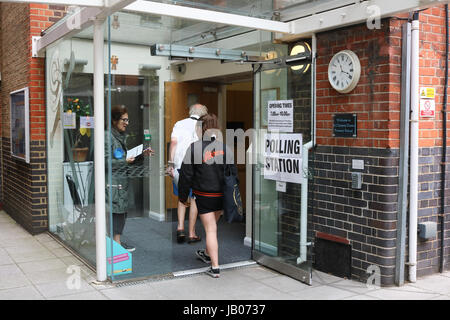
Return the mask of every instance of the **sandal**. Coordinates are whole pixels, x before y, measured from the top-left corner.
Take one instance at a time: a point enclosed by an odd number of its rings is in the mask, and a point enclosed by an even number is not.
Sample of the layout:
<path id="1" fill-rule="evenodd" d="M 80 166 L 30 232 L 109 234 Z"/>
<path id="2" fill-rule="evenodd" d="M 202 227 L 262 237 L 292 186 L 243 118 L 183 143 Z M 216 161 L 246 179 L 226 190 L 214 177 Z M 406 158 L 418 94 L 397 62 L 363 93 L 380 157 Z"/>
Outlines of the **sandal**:
<path id="1" fill-rule="evenodd" d="M 185 236 L 186 238 L 184 230 L 177 230 L 177 242 L 179 243 L 183 243 L 185 240 Z"/>
<path id="2" fill-rule="evenodd" d="M 201 241 L 201 237 L 197 236 L 193 237 L 189 237 L 187 242 L 190 244 L 193 243 Z"/>

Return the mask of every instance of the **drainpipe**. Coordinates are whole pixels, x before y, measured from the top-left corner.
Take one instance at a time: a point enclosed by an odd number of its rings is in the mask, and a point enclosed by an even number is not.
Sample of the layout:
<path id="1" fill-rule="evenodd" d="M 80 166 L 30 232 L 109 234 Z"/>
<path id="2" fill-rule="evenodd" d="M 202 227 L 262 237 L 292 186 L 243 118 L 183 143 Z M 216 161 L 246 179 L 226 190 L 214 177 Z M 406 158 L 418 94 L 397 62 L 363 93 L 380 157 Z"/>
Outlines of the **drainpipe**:
<path id="1" fill-rule="evenodd" d="M 302 164 L 303 178 L 301 184 L 301 205 L 300 228 L 300 257 L 297 258 L 297 264 L 299 264 L 307 261 L 307 248 L 309 244 L 307 241 L 307 226 L 308 204 L 308 193 L 309 171 L 308 159 L 310 150 L 316 145 L 316 97 L 315 72 L 316 74 L 315 65 L 315 60 L 317 44 L 316 34 L 312 34 L 312 49 L 311 78 L 312 103 L 311 126 L 311 141 L 302 146 Z"/>
<path id="2" fill-rule="evenodd" d="M 411 147 L 410 151 L 411 155 L 410 170 L 410 207 L 409 230 L 409 282 L 416 282 L 417 258 L 417 219 L 418 197 L 418 158 L 419 136 L 419 119 L 418 115 L 419 109 L 419 27 L 419 13 L 415 12 L 413 17 L 411 33 L 411 121 Z"/>
<path id="3" fill-rule="evenodd" d="M 407 22 L 402 27 L 402 62 L 401 95 L 400 133 L 400 151 L 399 174 L 399 182 L 397 226 L 396 256 L 395 282 L 399 287 L 404 284 L 406 238 L 407 206 L 408 197 L 407 193 L 408 187 L 409 151 L 410 129 L 409 131 L 410 121 L 410 99 L 411 95 L 410 84 L 411 74 L 410 76 L 411 68 L 410 60 L 411 58 L 411 23 Z"/>
<path id="4" fill-rule="evenodd" d="M 445 229 L 445 196 L 446 174 L 447 143 L 447 98 L 448 76 L 448 62 L 449 56 L 448 51 L 449 39 L 448 6 L 446 3 L 445 8 L 445 26 L 446 30 L 445 69 L 445 80 L 443 102 L 443 144 L 442 151 L 441 174 L 441 212 L 440 216 L 441 236 L 441 245 L 440 268 L 440 272 L 444 273 L 445 261 L 444 257 L 445 249 L 444 245 L 445 245 L 444 237 Z"/>
<path id="5" fill-rule="evenodd" d="M 95 205 L 96 261 L 97 280 L 100 282 L 107 280 L 106 263 L 106 226 L 105 203 L 105 172 L 104 139 L 104 47 L 104 20 L 95 19 L 94 24 L 94 33 L 93 37 L 94 51 L 94 105 L 95 109 L 94 116 L 94 125 L 95 123 L 94 138 L 95 143 L 94 151 L 95 189 Z"/>
<path id="6" fill-rule="evenodd" d="M 317 41 L 316 34 L 312 34 L 312 41 L 311 45 L 312 51 L 311 73 L 312 73 L 311 85 L 312 89 L 311 88 L 312 94 L 312 139 L 313 143 L 312 147 L 316 147 L 316 67 L 317 45 Z"/>

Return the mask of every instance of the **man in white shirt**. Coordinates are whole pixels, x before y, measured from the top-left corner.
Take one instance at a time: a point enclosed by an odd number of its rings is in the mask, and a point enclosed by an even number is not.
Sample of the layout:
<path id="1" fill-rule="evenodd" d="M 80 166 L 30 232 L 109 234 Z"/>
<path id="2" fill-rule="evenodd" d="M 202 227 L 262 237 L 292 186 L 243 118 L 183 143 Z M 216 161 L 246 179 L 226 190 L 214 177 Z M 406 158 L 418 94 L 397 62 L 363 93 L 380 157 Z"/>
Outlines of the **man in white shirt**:
<path id="1" fill-rule="evenodd" d="M 168 173 L 173 179 L 173 186 L 174 194 L 178 197 L 178 190 L 179 170 L 183 161 L 186 151 L 192 143 L 198 140 L 196 132 L 196 127 L 197 121 L 201 116 L 206 115 L 208 111 L 205 105 L 195 104 L 189 107 L 189 116 L 191 117 L 176 122 L 173 128 L 169 150 Z M 191 198 L 192 193 L 190 194 L 191 202 L 189 216 L 189 234 L 188 243 L 194 243 L 202 240 L 196 234 L 195 229 L 195 225 L 198 213 L 195 200 Z M 177 235 L 177 242 L 180 243 L 184 242 L 186 236 L 184 232 L 184 224 L 186 208 L 181 202 L 178 202 L 178 207 L 177 214 L 178 218 Z"/>

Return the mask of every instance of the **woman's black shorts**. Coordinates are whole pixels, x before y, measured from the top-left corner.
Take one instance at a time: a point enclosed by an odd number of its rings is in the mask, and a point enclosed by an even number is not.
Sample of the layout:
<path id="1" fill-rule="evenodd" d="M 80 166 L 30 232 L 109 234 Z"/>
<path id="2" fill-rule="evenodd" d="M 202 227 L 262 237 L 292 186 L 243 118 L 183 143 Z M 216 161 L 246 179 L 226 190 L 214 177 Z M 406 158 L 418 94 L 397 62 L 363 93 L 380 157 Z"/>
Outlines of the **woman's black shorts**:
<path id="1" fill-rule="evenodd" d="M 127 213 L 114 213 L 112 214 L 113 218 L 113 234 L 116 235 L 120 235 L 124 232 L 123 231 L 125 225 L 125 222 L 127 217 Z"/>
<path id="2" fill-rule="evenodd" d="M 195 198 L 195 202 L 198 210 L 198 214 L 203 214 L 211 212 L 223 210 L 223 193 L 210 193 L 193 190 L 193 195 Z"/>

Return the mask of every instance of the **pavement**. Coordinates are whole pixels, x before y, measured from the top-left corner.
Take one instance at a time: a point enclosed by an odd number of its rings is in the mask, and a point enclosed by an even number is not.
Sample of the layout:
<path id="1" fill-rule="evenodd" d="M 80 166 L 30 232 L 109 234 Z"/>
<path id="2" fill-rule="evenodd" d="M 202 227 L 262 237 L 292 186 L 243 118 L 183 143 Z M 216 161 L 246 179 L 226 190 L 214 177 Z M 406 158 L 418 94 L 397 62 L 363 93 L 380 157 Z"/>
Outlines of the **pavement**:
<path id="1" fill-rule="evenodd" d="M 3 211 L 0 211 L 0 300 L 450 300 L 450 271 L 420 278 L 414 283 L 408 283 L 401 287 L 369 287 L 364 283 L 340 278 L 315 270 L 313 272 L 313 285 L 309 286 L 291 278 L 252 262 L 247 262 L 246 266 L 224 268 L 219 279 L 214 279 L 203 273 L 186 274 L 166 279 L 154 279 L 124 283 L 97 283 L 95 273 L 80 260 L 47 233 L 32 236 Z"/>

